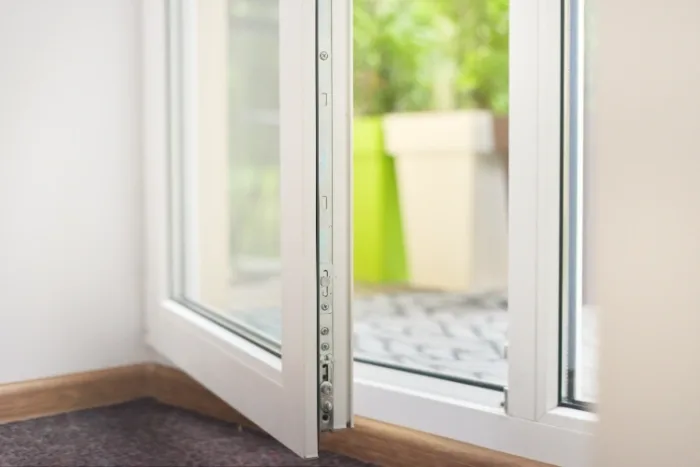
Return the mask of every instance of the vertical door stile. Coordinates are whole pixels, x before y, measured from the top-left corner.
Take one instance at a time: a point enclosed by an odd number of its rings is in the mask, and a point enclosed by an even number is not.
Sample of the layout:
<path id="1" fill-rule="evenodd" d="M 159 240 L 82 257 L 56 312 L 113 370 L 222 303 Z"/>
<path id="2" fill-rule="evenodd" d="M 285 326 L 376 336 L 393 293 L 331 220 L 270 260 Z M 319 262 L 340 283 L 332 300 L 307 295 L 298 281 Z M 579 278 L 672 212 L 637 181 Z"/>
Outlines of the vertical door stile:
<path id="1" fill-rule="evenodd" d="M 332 11 L 331 0 L 317 0 L 317 60 L 317 143 L 318 236 L 319 344 L 319 431 L 330 431 L 333 427 L 333 376 L 334 372 L 333 317 L 333 179 L 333 131 L 332 46 Z"/>

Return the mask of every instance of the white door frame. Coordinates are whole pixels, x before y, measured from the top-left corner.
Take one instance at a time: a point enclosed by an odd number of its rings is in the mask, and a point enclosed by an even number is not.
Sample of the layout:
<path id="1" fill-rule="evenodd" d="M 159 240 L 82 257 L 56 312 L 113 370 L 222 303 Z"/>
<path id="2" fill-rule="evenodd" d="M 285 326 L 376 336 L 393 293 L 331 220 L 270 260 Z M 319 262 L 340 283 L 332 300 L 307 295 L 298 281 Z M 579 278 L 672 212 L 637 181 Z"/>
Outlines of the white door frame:
<path id="1" fill-rule="evenodd" d="M 357 364 L 354 390 L 356 414 L 370 418 L 557 465 L 582 467 L 590 464 L 592 434 L 598 421 L 595 414 L 560 406 L 559 356 L 560 294 L 560 176 L 562 140 L 561 124 L 562 32 L 569 33 L 569 24 L 562 24 L 562 8 L 568 6 L 563 0 L 517 0 L 510 4 L 510 114 L 509 257 L 509 369 L 507 408 L 502 408 L 494 401 L 503 400 L 502 394 L 464 385 Z"/>
<path id="2" fill-rule="evenodd" d="M 587 465 L 591 435 L 596 423 L 595 414 L 559 407 L 559 262 L 561 130 L 561 0 L 524 0 L 511 3 L 510 21 L 511 141 L 509 247 L 510 256 L 509 277 L 510 308 L 508 410 L 493 406 L 493 394 L 484 394 L 479 404 L 470 399 L 475 388 L 442 382 L 436 394 L 434 381 L 419 377 L 408 388 L 408 377 L 396 378 L 392 371 L 359 365 L 354 384 L 356 414 L 555 464 L 570 466 Z M 167 182 L 164 108 L 167 100 L 161 84 L 165 73 L 163 34 L 158 2 L 144 2 L 146 13 L 145 32 L 146 138 L 148 206 L 146 214 L 149 257 L 148 315 L 149 343 L 265 429 L 304 456 L 316 455 L 316 413 L 286 406 L 280 400 L 283 393 L 310 406 L 317 403 L 309 395 L 316 386 L 316 367 L 298 363 L 310 360 L 316 335 L 308 334 L 292 362 L 286 346 L 295 339 L 292 329 L 301 327 L 300 320 L 285 326 L 283 363 L 242 338 L 229 333 L 196 314 L 167 299 L 165 223 Z M 350 32 L 352 25 L 351 0 L 345 0 L 333 9 L 333 124 L 335 219 L 348 219 L 347 225 L 334 222 L 334 252 L 335 270 L 334 305 L 339 311 L 351 301 L 351 137 L 352 97 Z M 315 184 L 302 182 L 313 172 L 308 160 L 290 169 L 305 191 L 285 192 L 290 201 L 315 198 Z M 285 291 L 292 301 L 315 300 L 316 271 L 301 270 L 304 281 L 298 289 Z M 316 77 L 300 72 L 283 85 L 296 88 L 295 105 L 301 108 Z M 298 120 L 295 134 L 291 124 L 283 137 L 301 152 L 310 128 Z M 284 15 L 299 17 L 311 1 L 285 0 Z M 311 25 L 283 46 L 301 48 L 303 43 L 311 43 Z M 349 312 L 333 328 L 347 337 L 351 324 Z M 297 208 L 298 220 L 315 216 L 308 204 L 305 209 Z M 311 246 L 307 235 L 300 234 L 291 244 Z M 280 433 L 281 426 L 305 427 L 293 433 Z M 185 351 L 182 342 L 200 342 L 194 350 Z M 352 381 L 351 364 L 339 376 Z M 221 368 L 235 369 L 233 375 L 222 373 Z M 350 360 L 336 352 L 336 361 Z M 345 357 L 353 355 L 348 343 Z M 350 420 L 350 403 L 344 407 Z M 210 357 L 217 351 L 220 359 Z"/>
<path id="3" fill-rule="evenodd" d="M 315 63 L 316 27 L 315 2 L 303 0 L 280 0 L 280 136 L 282 181 L 281 186 L 282 217 L 283 347 L 281 360 L 245 339 L 225 329 L 174 300 L 170 290 L 169 277 L 177 266 L 170 243 L 169 223 L 172 215 L 168 191 L 171 180 L 170 150 L 196 157 L 196 147 L 191 144 L 178 145 L 172 135 L 190 131 L 187 125 L 173 130 L 169 129 L 168 108 L 176 112 L 183 106 L 172 106 L 176 102 L 191 103 L 187 90 L 191 83 L 186 83 L 184 96 L 181 100 L 167 85 L 169 66 L 178 66 L 178 58 L 168 53 L 168 33 L 173 33 L 173 23 L 168 21 L 167 0 L 143 2 L 144 133 L 145 189 L 146 200 L 145 221 L 147 269 L 146 302 L 147 342 L 161 354 L 302 457 L 316 457 L 318 452 L 318 390 L 316 227 L 316 73 Z M 183 0 L 189 14 L 194 14 L 196 0 Z M 197 53 L 187 43 L 192 37 L 179 35 L 186 38 L 184 46 L 189 54 Z M 189 105 L 185 117 L 191 118 L 195 106 Z"/>

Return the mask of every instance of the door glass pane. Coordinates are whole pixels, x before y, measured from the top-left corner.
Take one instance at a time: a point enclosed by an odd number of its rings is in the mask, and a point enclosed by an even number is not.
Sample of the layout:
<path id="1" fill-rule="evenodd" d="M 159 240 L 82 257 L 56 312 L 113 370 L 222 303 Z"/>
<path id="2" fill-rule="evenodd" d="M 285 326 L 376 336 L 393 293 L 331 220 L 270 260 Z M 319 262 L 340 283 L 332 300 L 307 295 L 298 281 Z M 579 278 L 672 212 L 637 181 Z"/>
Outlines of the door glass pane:
<path id="1" fill-rule="evenodd" d="M 358 361 L 500 390 L 507 382 L 506 337 L 508 321 L 507 305 L 508 43 L 509 0 L 354 0 L 354 8 L 354 272 L 355 287 L 354 310 L 355 357 Z"/>
<path id="2" fill-rule="evenodd" d="M 280 182 L 278 0 L 183 0 L 172 4 L 179 7 L 180 38 L 172 44 L 180 65 L 174 72 L 180 78 L 171 80 L 181 93 L 180 119 L 181 139 L 173 146 L 181 148 L 173 161 L 180 201 L 174 207 L 176 255 L 180 258 L 179 273 L 175 291 L 181 301 L 211 318 L 275 352 L 281 350 L 281 331 Z"/>
<path id="3" fill-rule="evenodd" d="M 590 231 L 592 219 L 590 208 L 591 187 L 590 172 L 591 154 L 586 143 L 588 136 L 586 121 L 590 112 L 588 105 L 593 90 L 590 86 L 588 60 L 589 51 L 590 23 L 585 0 L 571 0 L 566 3 L 568 23 L 566 44 L 568 69 L 564 99 L 565 114 L 567 118 L 563 161 L 564 213 L 562 225 L 564 237 L 562 256 L 564 263 L 563 271 L 564 275 L 562 299 L 562 364 L 563 368 L 562 397 L 564 403 L 583 408 L 591 408 L 597 400 L 597 360 L 598 356 L 597 309 L 591 279 L 592 275 Z"/>

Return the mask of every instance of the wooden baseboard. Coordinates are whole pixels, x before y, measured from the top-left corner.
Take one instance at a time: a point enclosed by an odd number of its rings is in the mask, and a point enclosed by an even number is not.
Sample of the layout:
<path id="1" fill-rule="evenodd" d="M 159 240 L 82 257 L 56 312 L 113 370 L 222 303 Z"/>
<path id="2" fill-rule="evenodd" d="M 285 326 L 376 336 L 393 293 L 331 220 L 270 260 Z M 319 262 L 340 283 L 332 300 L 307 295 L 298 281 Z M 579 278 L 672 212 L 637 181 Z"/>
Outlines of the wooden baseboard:
<path id="1" fill-rule="evenodd" d="M 120 403 L 148 396 L 147 370 L 150 365 L 135 365 L 43 379 L 0 386 L 0 423 L 25 420 L 62 413 Z"/>
<path id="2" fill-rule="evenodd" d="M 470 467 L 543 467 L 547 465 L 535 461 L 425 433 L 357 416 L 354 429 L 333 433 L 329 433 L 321 435 L 321 449 L 342 454 L 377 465 L 392 467 L 416 466 L 427 467 L 439 466 Z"/>
<path id="3" fill-rule="evenodd" d="M 115 404 L 145 397 L 152 397 L 164 403 L 255 429 L 260 429 L 249 420 L 186 374 L 176 369 L 156 364 L 143 364 L 0 386 L 0 423 L 24 420 L 79 410 Z M 321 436 L 321 449 L 342 454 L 381 466 L 398 466 L 432 467 L 436 465 L 470 467 L 543 467 L 545 464 L 436 436 L 359 417 L 354 428 L 335 433 L 326 433 Z"/>
<path id="4" fill-rule="evenodd" d="M 161 365 L 151 365 L 149 371 L 150 395 L 163 403 L 179 407 L 208 416 L 249 427 L 259 429 L 256 425 L 226 403 L 217 396 L 182 371 Z"/>

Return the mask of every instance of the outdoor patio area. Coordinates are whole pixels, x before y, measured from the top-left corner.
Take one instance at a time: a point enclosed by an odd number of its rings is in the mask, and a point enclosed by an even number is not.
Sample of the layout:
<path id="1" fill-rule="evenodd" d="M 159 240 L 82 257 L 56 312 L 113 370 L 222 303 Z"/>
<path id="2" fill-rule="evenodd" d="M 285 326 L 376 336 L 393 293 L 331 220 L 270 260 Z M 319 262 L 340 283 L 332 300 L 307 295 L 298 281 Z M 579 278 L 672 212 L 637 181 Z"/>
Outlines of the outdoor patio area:
<path id="1" fill-rule="evenodd" d="M 496 386 L 507 386 L 508 365 L 504 350 L 507 340 L 508 317 L 506 292 L 494 292 L 474 294 L 408 290 L 379 290 L 375 288 L 358 290 L 353 303 L 354 325 L 354 353 L 356 359 L 455 380 L 471 381 Z M 236 306 L 228 313 L 278 342 L 281 338 L 281 317 L 278 305 L 280 286 L 278 280 L 262 280 L 257 282 L 241 284 L 233 290 L 232 301 Z M 594 402 L 597 397 L 596 366 L 597 358 L 597 322 L 594 312 L 587 311 L 581 320 L 583 341 L 580 371 L 581 383 L 581 401 Z"/>

